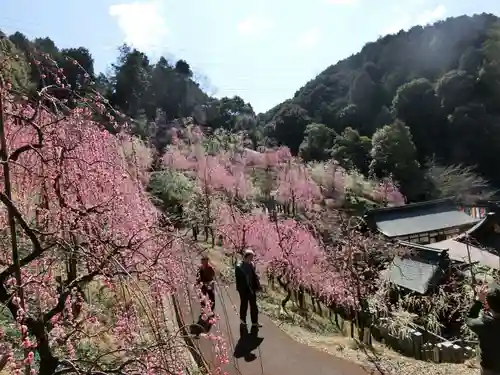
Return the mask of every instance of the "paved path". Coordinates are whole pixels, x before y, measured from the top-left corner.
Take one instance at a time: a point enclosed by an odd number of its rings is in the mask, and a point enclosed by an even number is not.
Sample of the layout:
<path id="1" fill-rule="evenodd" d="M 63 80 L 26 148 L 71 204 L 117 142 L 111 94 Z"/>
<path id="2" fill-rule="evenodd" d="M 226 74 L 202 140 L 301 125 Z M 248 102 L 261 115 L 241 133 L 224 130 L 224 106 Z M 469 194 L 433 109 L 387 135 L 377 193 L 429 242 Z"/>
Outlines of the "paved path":
<path id="1" fill-rule="evenodd" d="M 219 330 L 224 336 L 228 345 L 227 349 L 231 362 L 221 368 L 229 375 L 362 375 L 372 374 L 372 370 L 364 369 L 359 365 L 331 355 L 295 341 L 274 324 L 269 318 L 261 314 L 259 318 L 262 326 L 256 335 L 254 331 L 248 335 L 240 331 L 239 317 L 234 305 L 239 305 L 239 299 L 234 287 L 221 286 L 217 292 L 215 312 L 221 317 L 218 323 L 210 331 L 215 334 Z M 203 336 L 194 342 L 209 363 L 218 363 L 213 345 L 207 338 Z M 193 302 L 193 309 L 198 311 L 190 312 L 184 302 L 184 314 L 187 325 L 191 315 L 197 316 L 199 309 Z M 240 339 L 241 333 L 246 338 Z M 225 305 L 227 314 L 223 313 Z"/>

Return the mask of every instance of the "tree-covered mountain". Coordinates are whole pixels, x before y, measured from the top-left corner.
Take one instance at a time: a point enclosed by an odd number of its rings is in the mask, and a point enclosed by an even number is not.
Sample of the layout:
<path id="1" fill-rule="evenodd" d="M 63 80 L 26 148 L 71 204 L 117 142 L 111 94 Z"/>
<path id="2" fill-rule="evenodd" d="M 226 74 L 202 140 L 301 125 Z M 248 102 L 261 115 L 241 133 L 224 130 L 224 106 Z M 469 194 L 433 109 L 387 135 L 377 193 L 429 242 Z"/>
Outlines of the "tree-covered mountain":
<path id="1" fill-rule="evenodd" d="M 97 90 L 108 100 L 112 107 L 120 111 L 126 120 L 133 123 L 133 132 L 142 138 L 147 139 L 162 152 L 168 141 L 168 130 L 177 120 L 192 116 L 198 124 L 214 128 L 222 128 L 230 131 L 237 130 L 248 130 L 251 135 L 257 126 L 256 116 L 250 104 L 239 97 L 217 99 L 207 95 L 196 81 L 189 63 L 183 60 L 170 61 L 163 57 L 153 64 L 145 53 L 125 45 L 120 47 L 116 63 L 111 66 L 107 74 L 95 72 L 94 60 L 89 50 L 84 47 L 66 48 L 61 49 L 48 37 L 30 40 L 19 31 L 9 36 L 0 31 L 0 61 L 7 63 L 7 80 L 22 92 L 34 94 L 36 89 L 52 84 L 56 76 L 55 71 L 62 69 L 66 78 L 66 83 L 84 96 L 87 90 Z"/>
<path id="2" fill-rule="evenodd" d="M 94 60 L 89 50 L 84 47 L 59 49 L 49 37 L 30 40 L 21 33 L 17 32 L 9 36 L 3 35 L 0 44 L 0 55 L 11 56 L 12 74 L 13 81 L 26 88 L 38 88 L 51 84 L 52 76 L 50 72 L 56 69 L 62 69 L 69 85 L 78 91 L 88 89 L 89 81 L 94 81 L 98 90 L 109 99 L 111 105 L 120 110 L 129 118 L 139 119 L 143 117 L 148 121 L 155 121 L 158 109 L 165 113 L 168 120 L 189 115 L 193 112 L 193 107 L 206 103 L 209 98 L 192 79 L 193 73 L 187 61 L 169 62 L 163 57 L 153 64 L 144 53 L 124 45 L 120 47 L 117 62 L 111 66 L 110 74 L 96 74 L 94 67 Z"/>
<path id="3" fill-rule="evenodd" d="M 95 72 L 92 54 L 84 47 L 59 49 L 50 38 L 29 39 L 17 32 L 9 36 L 0 33 L 0 59 L 7 57 L 8 80 L 17 88 L 29 93 L 49 84 L 58 76 L 49 72 L 63 69 L 68 84 L 83 95 L 88 90 L 99 90 L 113 107 L 124 114 L 123 118 L 133 125 L 131 132 L 155 145 L 161 153 L 169 141 L 171 127 L 185 122 L 184 118 L 191 117 L 193 122 L 210 129 L 245 135 L 249 147 L 287 145 L 294 154 L 300 154 L 305 161 L 324 160 L 334 157 L 343 167 L 380 178 L 392 177 L 410 201 L 440 197 L 444 185 L 464 189 L 466 185 L 482 190 L 485 183 L 476 173 L 490 181 L 494 187 L 500 188 L 500 175 L 496 173 L 495 162 L 500 150 L 500 20 L 490 13 L 448 19 L 426 27 L 417 26 L 406 32 L 385 36 L 365 45 L 360 52 L 329 67 L 299 90 L 294 97 L 257 116 L 251 105 L 239 97 L 217 99 L 206 94 L 196 81 L 189 63 L 183 60 L 173 61 L 162 58 L 153 64 L 142 51 L 123 45 L 119 50 L 119 57 L 106 74 Z"/>
<path id="4" fill-rule="evenodd" d="M 302 151 L 304 157 L 312 158 L 325 157 L 325 148 L 335 155 L 341 164 L 381 176 L 391 174 L 402 184 L 406 193 L 417 200 L 421 194 L 417 190 L 422 190 L 423 170 L 429 158 L 442 165 L 469 165 L 500 188 L 500 176 L 496 169 L 496 160 L 500 154 L 500 19 L 490 13 L 446 19 L 427 27 L 415 26 L 408 31 L 382 37 L 375 42 L 367 43 L 360 52 L 329 67 L 297 91 L 294 97 L 259 116 L 266 133 L 296 152 Z"/>

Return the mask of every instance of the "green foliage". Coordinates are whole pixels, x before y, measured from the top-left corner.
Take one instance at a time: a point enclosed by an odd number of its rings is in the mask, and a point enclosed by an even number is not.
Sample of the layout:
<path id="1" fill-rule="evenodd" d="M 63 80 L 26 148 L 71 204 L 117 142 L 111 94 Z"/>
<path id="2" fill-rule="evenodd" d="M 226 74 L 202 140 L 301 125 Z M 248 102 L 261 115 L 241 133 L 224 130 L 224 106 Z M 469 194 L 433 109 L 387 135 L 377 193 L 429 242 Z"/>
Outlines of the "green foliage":
<path id="1" fill-rule="evenodd" d="M 241 147 L 243 143 L 242 134 L 232 133 L 224 129 L 218 128 L 211 136 L 204 139 L 204 148 L 208 154 L 215 154 L 224 151 L 235 150 Z"/>
<path id="2" fill-rule="evenodd" d="M 297 154 L 305 132 L 307 125 L 311 122 L 310 118 L 305 110 L 299 106 L 294 104 L 292 104 L 283 106 L 275 116 L 273 122 L 273 128 L 270 133 L 279 143 L 287 146 L 293 154 Z"/>
<path id="3" fill-rule="evenodd" d="M 178 60 L 176 63 L 175 67 L 175 71 L 179 74 L 186 77 L 191 78 L 193 74 L 189 64 L 184 60 Z"/>
<path id="4" fill-rule="evenodd" d="M 417 199 L 419 194 L 418 189 L 415 189 L 415 181 L 421 182 L 421 177 L 420 166 L 416 159 L 416 149 L 414 144 L 408 127 L 402 122 L 398 120 L 393 123 L 377 130 L 372 139 L 372 147 L 371 154 L 372 160 L 370 164 L 370 173 L 379 178 L 392 177 L 399 183 L 403 194 L 410 199 Z"/>
<path id="5" fill-rule="evenodd" d="M 175 123 L 184 126 L 184 118 L 193 117 L 188 122 L 210 128 L 219 135 L 206 146 L 214 150 L 234 143 L 229 133 L 237 133 L 236 138 L 247 147 L 285 145 L 308 161 L 325 160 L 331 154 L 346 170 L 358 170 L 367 177 L 371 169 L 378 175 L 392 175 L 402 186 L 413 187 L 412 200 L 441 194 L 433 190 L 432 172 L 424 178 L 427 159 L 434 159 L 443 167 L 460 165 L 491 182 L 492 187 L 500 187 L 500 179 L 495 164 L 500 145 L 500 20 L 490 13 L 449 19 L 426 27 L 416 26 L 405 32 L 385 36 L 366 44 L 360 52 L 329 67 L 297 91 L 294 97 L 262 114 L 256 115 L 251 105 L 239 97 L 210 98 L 200 87 L 188 62 L 184 60 L 170 61 L 163 57 L 153 64 L 144 53 L 125 45 L 119 48 L 120 55 L 109 74 L 96 74 L 92 55 L 85 47 L 59 49 L 49 37 L 30 40 L 18 32 L 0 40 L 0 56 L 15 55 L 4 74 L 15 86 L 24 90 L 52 83 L 50 75 L 43 77 L 38 66 L 27 64 L 35 58 L 41 61 L 40 67 L 47 70 L 63 69 L 67 82 L 84 94 L 90 80 L 96 83 L 93 87 L 108 99 L 113 106 L 123 112 L 133 134 L 153 144 L 161 154 L 170 141 L 170 131 Z M 384 128 L 400 121 L 408 128 L 398 135 L 388 136 Z M 386 153 L 393 147 L 406 158 L 402 162 Z M 404 147 L 392 141 L 401 136 L 411 148 L 403 152 Z M 50 58 L 40 59 L 35 51 L 48 53 Z M 82 67 L 90 77 L 88 81 L 82 72 Z"/>
<path id="6" fill-rule="evenodd" d="M 341 166 L 347 170 L 357 170 L 364 174 L 367 174 L 370 160 L 371 139 L 365 136 L 360 136 L 358 132 L 350 127 L 347 127 L 342 133 L 335 138 L 332 153 L 333 158 L 338 161 Z"/>
<path id="7" fill-rule="evenodd" d="M 114 87 L 114 92 L 112 96 L 112 103 L 123 110 L 125 114 L 131 117 L 137 116 L 141 108 L 143 108 L 147 99 L 146 95 L 150 81 L 151 69 L 149 60 L 145 54 L 136 50 L 132 50 L 123 47 L 120 58 L 123 64 L 115 66 Z"/>
<path id="8" fill-rule="evenodd" d="M 21 339 L 21 334 L 19 330 L 16 326 L 11 314 L 6 307 L 2 306 L 0 313 L 0 324 L 3 330 L 6 341 L 10 342 L 14 342 Z"/>
<path id="9" fill-rule="evenodd" d="M 131 130 L 132 134 L 133 134 L 139 138 L 145 140 L 149 139 L 151 135 L 151 130 L 149 122 L 144 112 L 142 110 L 136 117 L 136 118 L 131 121 Z"/>
<path id="10" fill-rule="evenodd" d="M 224 97 L 219 100 L 213 100 L 208 103 L 206 110 L 206 122 L 210 127 L 215 129 L 222 128 L 227 130 L 234 131 L 246 129 L 250 129 L 256 125 L 255 114 L 251 105 L 238 96 L 231 97 L 233 98 Z"/>
<path id="11" fill-rule="evenodd" d="M 333 130 L 322 124 L 317 124 L 315 123 L 307 125 L 305 132 L 304 131 L 305 137 L 300 146 L 299 151 L 300 155 L 304 161 L 318 160 L 320 161 L 330 159 L 331 149 L 333 145 L 333 141 L 336 134 Z"/>
<path id="12" fill-rule="evenodd" d="M 175 215 L 181 215 L 183 210 L 183 206 L 187 203 L 194 192 L 194 185 L 192 181 L 187 178 L 184 174 L 171 169 L 167 169 L 162 171 L 152 173 L 149 185 L 149 190 L 158 206 L 159 206 L 164 210 Z"/>
<path id="13" fill-rule="evenodd" d="M 429 26 L 415 26 L 407 32 L 402 31 L 395 35 L 388 35 L 366 44 L 360 52 L 329 67 L 297 91 L 293 98 L 258 117 L 267 124 L 273 124 L 275 132 L 271 133 L 279 143 L 293 147 L 301 143 L 304 129 L 309 123 L 320 123 L 340 134 L 348 127 L 358 132 L 359 136 L 373 137 L 385 125 L 400 119 L 408 128 L 413 144 L 410 155 L 416 147 L 414 158 L 419 163 L 411 162 L 384 164 L 385 172 L 402 177 L 402 170 L 407 167 L 413 171 L 405 173 L 406 184 L 415 185 L 422 183 L 421 172 L 416 174 L 417 164 L 424 166 L 427 159 L 434 158 L 443 166 L 461 165 L 475 168 L 476 173 L 491 181 L 493 186 L 500 187 L 500 178 L 494 166 L 500 147 L 500 20 L 490 13 L 448 19 Z M 340 136 L 333 147 L 335 157 L 348 169 L 359 163 L 352 159 L 358 152 L 345 152 L 350 148 L 344 146 L 346 136 Z M 422 190 L 429 188 L 425 184 L 418 187 Z M 410 182 L 411 174 L 415 174 L 414 180 Z M 380 165 L 380 159 L 373 165 Z"/>
<path id="14" fill-rule="evenodd" d="M 71 87 L 78 90 L 83 88 L 88 85 L 88 80 L 85 79 L 85 73 L 92 77 L 94 76 L 94 60 L 88 49 L 81 47 L 78 48 L 70 48 L 61 50 L 61 61 L 59 65 L 63 70 Z"/>
<path id="15" fill-rule="evenodd" d="M 30 67 L 23 53 L 9 39 L 0 37 L 0 66 L 2 66 L 1 73 L 3 79 L 7 82 L 11 84 L 16 91 L 23 92 L 29 91 L 31 87 L 30 76 Z"/>
<path id="16" fill-rule="evenodd" d="M 193 79 L 193 71 L 186 61 L 180 60 L 173 66 L 162 56 L 156 64 L 152 64 L 144 53 L 126 45 L 119 47 L 119 56 L 109 73 L 96 75 L 93 58 L 88 49 L 82 47 L 59 49 L 50 38 L 37 38 L 31 41 L 18 31 L 7 38 L 0 39 L 0 57 L 6 55 L 19 57 L 10 61 L 10 66 L 2 70 L 12 84 L 24 88 L 32 86 L 39 88 L 55 83 L 53 75 L 48 72 L 63 69 L 66 82 L 80 94 L 85 94 L 93 81 L 93 87 L 110 101 L 111 105 L 125 114 L 127 118 L 139 119 L 139 124 L 135 123 L 132 131 L 141 138 L 154 136 L 144 124 L 156 120 L 158 110 L 164 114 L 164 126 L 174 119 L 193 115 L 196 109 L 205 104 L 209 98 Z M 38 64 L 27 64 L 37 60 Z M 164 129 L 158 129 L 160 136 Z"/>
<path id="17" fill-rule="evenodd" d="M 438 96 L 436 94 L 433 84 L 428 80 L 424 78 L 419 78 L 402 85 L 398 89 L 392 103 L 394 114 L 410 128 L 420 161 L 424 160 L 427 155 L 432 155 L 441 143 L 440 138 L 444 136 L 441 125 L 445 120 L 442 115 Z"/>

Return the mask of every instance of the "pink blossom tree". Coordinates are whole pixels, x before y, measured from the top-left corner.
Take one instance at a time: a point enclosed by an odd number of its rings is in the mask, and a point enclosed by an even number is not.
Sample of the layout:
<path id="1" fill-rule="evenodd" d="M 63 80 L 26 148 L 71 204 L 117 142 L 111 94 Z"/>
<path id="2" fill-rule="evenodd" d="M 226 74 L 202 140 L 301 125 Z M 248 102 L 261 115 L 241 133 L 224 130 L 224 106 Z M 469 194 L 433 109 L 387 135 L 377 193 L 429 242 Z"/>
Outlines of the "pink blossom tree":
<path id="1" fill-rule="evenodd" d="M 356 320 L 361 333 L 362 329 L 371 324 L 371 318 L 374 313 L 382 313 L 386 310 L 389 303 L 388 284 L 382 273 L 390 264 L 396 255 L 404 254 L 407 250 L 383 240 L 373 235 L 359 231 L 360 219 L 354 217 L 350 217 L 343 212 L 324 211 L 313 224 L 318 232 L 321 233 L 321 246 L 325 255 L 325 261 L 322 267 L 322 275 L 318 273 L 315 290 L 326 304 L 340 312 L 350 319 Z"/>
<path id="2" fill-rule="evenodd" d="M 72 109 L 51 95 L 51 87 L 40 90 L 36 103 L 14 96 L 9 90 L 10 84 L 4 81 L 0 72 L 0 158 L 3 162 L 0 177 L 1 193 L 0 240 L 5 250 L 0 257 L 0 300 L 12 317 L 2 329 L 18 330 L 21 340 L 7 342 L 2 348 L 0 363 L 14 373 L 62 374 L 97 373 L 103 374 L 141 372 L 151 374 L 181 373 L 184 367 L 181 355 L 164 324 L 165 295 L 175 292 L 187 276 L 180 266 L 179 252 L 180 238 L 158 224 L 159 214 L 148 198 L 143 186 L 148 155 L 139 162 L 126 151 L 130 139 L 124 135 L 114 136 L 95 121 L 95 108 L 112 123 L 114 118 L 103 100 L 96 95 L 81 99 Z M 56 81 L 64 92 L 63 79 L 56 70 Z M 102 348 L 102 341 L 106 336 L 109 346 Z"/>
<path id="3" fill-rule="evenodd" d="M 406 200 L 399 190 L 397 186 L 391 178 L 385 178 L 380 181 L 375 183 L 374 189 L 372 195 L 374 200 L 381 203 L 385 206 L 400 206 L 406 204 Z"/>
<path id="4" fill-rule="evenodd" d="M 286 149 L 256 151 L 228 149 L 207 153 L 199 144 L 199 138 L 195 141 L 176 145 L 165 155 L 165 164 L 184 171 L 197 181 L 201 194 L 206 204 L 210 204 L 210 222 L 217 236 L 221 236 L 226 252 L 234 255 L 249 247 L 256 251 L 258 264 L 276 279 L 287 292 L 282 304 L 284 309 L 293 291 L 301 293 L 304 289 L 327 304 L 345 309 L 360 320 L 367 311 L 367 301 L 374 293 L 380 279 L 380 271 L 392 257 L 393 252 L 376 239 L 358 232 L 342 209 L 341 201 L 346 197 L 348 174 L 332 161 L 322 166 L 321 172 L 317 167 L 303 165 L 294 160 Z M 252 180 L 259 187 L 263 196 L 286 207 L 284 215 L 268 215 L 252 210 L 244 210 L 236 204 L 235 198 L 248 199 L 253 186 L 245 185 Z M 325 199 L 335 200 L 338 204 L 333 209 L 315 210 L 316 204 Z M 393 194 L 397 194 L 397 189 L 392 189 Z M 306 214 L 298 215 L 299 210 Z"/>
<path id="5" fill-rule="evenodd" d="M 282 202 L 296 201 L 307 213 L 294 219 L 283 217 L 274 217 L 252 212 L 243 213 L 227 205 L 221 207 L 222 211 L 217 217 L 216 226 L 224 239 L 226 249 L 236 251 L 249 247 L 256 251 L 258 263 L 277 280 L 287 292 L 287 296 L 282 302 L 283 309 L 294 290 L 300 294 L 304 289 L 331 306 L 336 306 L 351 312 L 352 316 L 362 316 L 366 311 L 366 302 L 374 293 L 378 284 L 380 272 L 395 255 L 383 242 L 359 232 L 348 215 L 339 208 L 320 211 L 311 211 L 312 204 L 321 197 L 317 183 L 310 183 L 312 179 L 303 166 L 295 168 L 288 160 L 284 165 L 275 164 L 277 193 L 278 200 Z M 330 197 L 342 197 L 342 194 L 329 194 Z M 343 181 L 343 177 L 334 177 Z M 325 181 L 324 186 L 329 186 Z"/>
<path id="6" fill-rule="evenodd" d="M 314 203 L 318 203 L 322 197 L 320 189 L 318 185 L 312 178 L 307 168 L 302 164 L 295 162 L 289 162 L 279 168 L 276 184 L 276 197 L 278 201 L 283 204 L 286 215 L 296 216 L 298 209 L 309 210 L 313 208 Z"/>
<path id="7" fill-rule="evenodd" d="M 276 220 L 263 213 L 250 212 L 244 213 L 227 205 L 221 205 L 215 226 L 222 237 L 227 250 L 239 253 L 246 248 L 251 248 L 256 252 L 259 265 L 271 275 L 276 278 L 282 287 L 288 292 L 282 303 L 284 309 L 293 291 L 309 284 L 312 273 L 318 270 L 317 266 L 321 263 L 323 255 L 317 241 L 307 228 L 293 219 Z"/>
<path id="8" fill-rule="evenodd" d="M 231 151 L 224 151 L 214 154 L 209 154 L 202 145 L 203 135 L 199 130 L 190 129 L 186 134 L 187 142 L 178 142 L 167 150 L 163 158 L 163 165 L 167 168 L 173 168 L 184 172 L 196 181 L 198 188 L 198 193 L 193 199 L 193 216 L 191 216 L 195 237 L 197 237 L 198 229 L 198 222 L 203 227 L 205 234 L 205 241 L 212 237 L 212 245 L 215 245 L 215 236 L 212 224 L 214 220 L 215 198 L 219 196 L 231 201 L 246 198 L 253 188 L 245 173 L 245 166 L 240 156 Z"/>
<path id="9" fill-rule="evenodd" d="M 322 196 L 326 200 L 335 202 L 341 205 L 344 201 L 346 193 L 346 180 L 348 176 L 347 171 L 339 165 L 333 160 L 323 163 L 319 163 L 311 165 L 311 171 L 310 171 L 312 179 L 317 183 L 320 188 Z"/>

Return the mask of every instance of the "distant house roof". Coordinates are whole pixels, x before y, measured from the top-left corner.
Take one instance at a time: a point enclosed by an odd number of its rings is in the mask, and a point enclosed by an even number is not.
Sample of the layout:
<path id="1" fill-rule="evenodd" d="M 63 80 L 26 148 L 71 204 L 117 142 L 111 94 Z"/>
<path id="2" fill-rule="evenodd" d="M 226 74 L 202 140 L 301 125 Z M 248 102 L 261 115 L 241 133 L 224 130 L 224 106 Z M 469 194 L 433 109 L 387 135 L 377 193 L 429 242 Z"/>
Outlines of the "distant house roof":
<path id="1" fill-rule="evenodd" d="M 467 238 L 469 243 L 476 244 L 482 247 L 487 248 L 491 251 L 498 254 L 500 253 L 500 217 L 498 212 L 489 212 L 482 220 L 459 237 L 459 239 L 463 239 Z"/>
<path id="2" fill-rule="evenodd" d="M 470 261 L 473 263 L 477 262 L 481 265 L 495 269 L 500 269 L 500 260 L 499 256 L 478 247 L 466 244 L 455 239 L 450 239 L 438 242 L 432 244 L 432 247 L 438 249 L 448 250 L 450 259 L 466 263 L 469 263 L 469 252 L 470 254 Z"/>
<path id="3" fill-rule="evenodd" d="M 432 244 L 432 248 L 443 249 L 447 249 L 451 259 L 467 263 L 469 262 L 469 256 L 472 263 L 476 262 L 484 266 L 496 269 L 500 269 L 500 219 L 496 213 L 491 212 L 482 220 L 466 232 L 452 239 L 438 242 Z"/>
<path id="4" fill-rule="evenodd" d="M 439 230 L 461 226 L 468 225 L 472 226 L 480 220 L 474 218 L 460 210 L 458 205 L 453 198 L 442 199 L 395 207 L 391 207 L 369 210 L 366 215 L 367 219 L 375 225 L 377 230 L 388 237 L 396 237 L 419 233 Z"/>
<path id="5" fill-rule="evenodd" d="M 439 284 L 444 276 L 444 272 L 449 265 L 446 252 L 440 249 L 435 249 L 424 246 L 402 242 L 402 244 L 412 247 L 414 251 L 404 256 L 399 256 L 394 259 L 390 266 L 386 271 L 386 276 L 390 282 L 409 290 L 422 294 L 426 294 L 429 289 Z"/>

